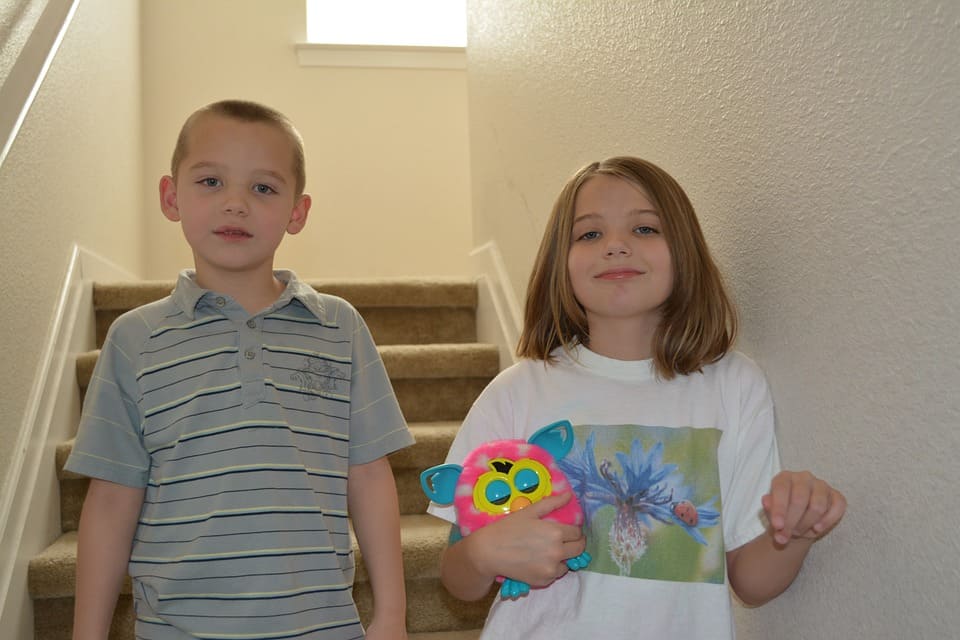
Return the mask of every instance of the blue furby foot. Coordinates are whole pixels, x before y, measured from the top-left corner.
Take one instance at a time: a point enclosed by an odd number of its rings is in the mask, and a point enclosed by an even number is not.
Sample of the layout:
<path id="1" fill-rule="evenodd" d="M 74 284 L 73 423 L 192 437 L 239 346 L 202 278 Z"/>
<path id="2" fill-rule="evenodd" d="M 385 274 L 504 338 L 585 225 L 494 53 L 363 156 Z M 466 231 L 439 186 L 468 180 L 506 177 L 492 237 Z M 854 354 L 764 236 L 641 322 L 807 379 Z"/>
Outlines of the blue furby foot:
<path id="1" fill-rule="evenodd" d="M 568 559 L 566 563 L 570 570 L 576 571 L 587 567 L 592 559 L 590 555 L 586 551 L 573 558 Z"/>
<path id="2" fill-rule="evenodd" d="M 500 593 L 501 597 L 508 599 L 515 599 L 528 594 L 530 590 L 530 586 L 526 583 L 506 578 L 501 586 Z"/>

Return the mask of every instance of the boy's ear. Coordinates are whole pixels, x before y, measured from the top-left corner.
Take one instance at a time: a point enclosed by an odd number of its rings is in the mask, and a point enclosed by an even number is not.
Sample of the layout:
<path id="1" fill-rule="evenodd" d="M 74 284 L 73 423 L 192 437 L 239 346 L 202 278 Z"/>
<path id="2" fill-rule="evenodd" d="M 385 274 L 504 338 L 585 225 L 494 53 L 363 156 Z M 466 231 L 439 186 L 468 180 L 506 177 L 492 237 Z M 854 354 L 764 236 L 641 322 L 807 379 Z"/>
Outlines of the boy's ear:
<path id="1" fill-rule="evenodd" d="M 177 222 L 181 219 L 177 202 L 176 184 L 171 176 L 163 176 L 160 181 L 159 186 L 160 206 L 165 217 L 170 221 Z"/>
<path id="2" fill-rule="evenodd" d="M 311 197 L 307 194 L 302 194 L 297 200 L 291 213 L 290 221 L 288 222 L 287 233 L 292 234 L 298 233 L 304 228 L 312 202 Z"/>

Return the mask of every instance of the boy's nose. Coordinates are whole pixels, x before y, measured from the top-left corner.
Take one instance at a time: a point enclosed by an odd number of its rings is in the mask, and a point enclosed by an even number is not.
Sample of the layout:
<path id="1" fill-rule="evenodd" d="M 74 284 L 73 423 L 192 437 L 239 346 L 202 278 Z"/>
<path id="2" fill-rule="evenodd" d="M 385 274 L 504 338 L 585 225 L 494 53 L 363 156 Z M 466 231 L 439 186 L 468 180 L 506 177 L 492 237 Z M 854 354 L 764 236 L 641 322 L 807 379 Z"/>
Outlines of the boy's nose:
<path id="1" fill-rule="evenodd" d="M 223 203 L 223 212 L 228 214 L 237 215 L 246 215 L 248 211 L 248 208 L 243 198 L 237 195 L 232 195 Z"/>

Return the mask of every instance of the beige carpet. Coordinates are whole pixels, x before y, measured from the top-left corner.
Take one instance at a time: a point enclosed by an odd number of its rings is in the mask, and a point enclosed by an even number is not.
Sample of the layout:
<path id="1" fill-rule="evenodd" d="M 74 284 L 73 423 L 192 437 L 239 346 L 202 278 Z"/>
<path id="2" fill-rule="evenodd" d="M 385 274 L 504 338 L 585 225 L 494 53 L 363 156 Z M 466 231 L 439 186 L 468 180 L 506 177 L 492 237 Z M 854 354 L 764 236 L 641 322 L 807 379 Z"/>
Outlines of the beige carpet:
<path id="1" fill-rule="evenodd" d="M 437 560 L 449 534 L 447 525 L 423 513 L 428 502 L 420 489 L 418 475 L 424 468 L 441 463 L 461 421 L 476 396 L 499 369 L 497 347 L 476 343 L 477 288 L 473 281 L 448 279 L 397 279 L 311 282 L 317 289 L 346 298 L 360 310 L 376 340 L 402 408 L 418 444 L 391 457 L 400 497 L 403 548 L 408 602 L 408 628 L 411 640 L 472 640 L 477 638 L 490 600 L 465 604 L 450 597 L 439 582 Z M 68 440 L 57 448 L 57 470 L 61 488 L 61 516 L 63 535 L 30 563 L 29 590 L 34 601 L 36 640 L 66 640 L 70 639 L 76 559 L 76 530 L 87 481 L 62 469 L 73 442 Z M 94 289 L 98 347 L 111 322 L 123 311 L 169 294 L 174 282 L 98 284 Z M 128 582 L 118 603 L 110 640 L 133 640 L 132 604 Z M 359 552 L 355 594 L 363 621 L 368 621 L 372 605 L 366 570 Z M 95 351 L 77 357 L 77 384 L 83 394 L 99 352 Z"/>

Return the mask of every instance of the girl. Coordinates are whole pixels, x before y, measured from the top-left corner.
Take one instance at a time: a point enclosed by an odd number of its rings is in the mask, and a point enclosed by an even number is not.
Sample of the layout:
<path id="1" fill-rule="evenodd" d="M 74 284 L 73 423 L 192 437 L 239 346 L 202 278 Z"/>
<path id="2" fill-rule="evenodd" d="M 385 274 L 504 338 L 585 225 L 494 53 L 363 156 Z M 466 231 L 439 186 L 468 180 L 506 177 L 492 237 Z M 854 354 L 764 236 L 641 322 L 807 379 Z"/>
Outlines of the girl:
<path id="1" fill-rule="evenodd" d="M 579 528 L 541 518 L 570 500 L 570 494 L 549 497 L 461 538 L 455 525 L 441 562 L 441 579 L 457 598 L 475 600 L 487 595 L 497 576 L 506 575 L 536 587 L 524 598 L 495 600 L 485 626 L 483 638 L 638 638 L 733 638 L 734 632 L 728 587 L 747 605 L 760 605 L 784 591 L 795 578 L 812 544 L 839 522 L 847 506 L 841 493 L 808 472 L 779 471 L 772 400 L 764 375 L 754 362 L 732 349 L 737 327 L 736 314 L 687 196 L 674 179 L 656 165 L 633 157 L 617 157 L 583 167 L 562 189 L 547 225 L 528 287 L 524 327 L 518 349 L 522 361 L 502 372 L 476 400 L 447 456 L 457 464 L 476 446 L 491 439 L 525 439 L 542 426 L 566 419 L 574 425 L 575 445 L 560 463 L 583 507 L 587 526 Z M 565 561 L 587 550 L 594 560 L 586 570 L 569 573 Z M 432 504 L 429 511 L 454 523 L 453 508 Z"/>

